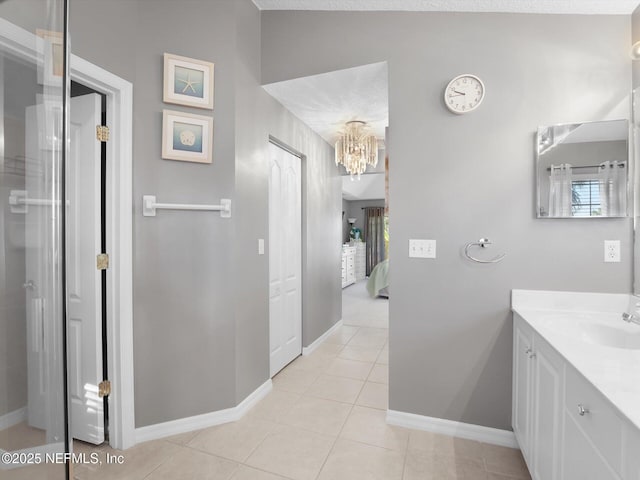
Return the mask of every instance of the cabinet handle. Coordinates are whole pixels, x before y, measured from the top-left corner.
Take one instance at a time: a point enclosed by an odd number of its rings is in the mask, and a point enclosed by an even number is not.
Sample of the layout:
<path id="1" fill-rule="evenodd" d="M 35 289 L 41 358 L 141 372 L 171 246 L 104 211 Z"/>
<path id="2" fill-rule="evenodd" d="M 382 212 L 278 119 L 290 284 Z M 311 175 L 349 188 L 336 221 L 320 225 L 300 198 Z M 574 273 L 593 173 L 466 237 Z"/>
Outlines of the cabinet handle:
<path id="1" fill-rule="evenodd" d="M 584 416 L 586 413 L 590 413 L 589 412 L 588 408 L 585 408 L 583 404 L 578 404 L 578 413 L 580 416 Z"/>

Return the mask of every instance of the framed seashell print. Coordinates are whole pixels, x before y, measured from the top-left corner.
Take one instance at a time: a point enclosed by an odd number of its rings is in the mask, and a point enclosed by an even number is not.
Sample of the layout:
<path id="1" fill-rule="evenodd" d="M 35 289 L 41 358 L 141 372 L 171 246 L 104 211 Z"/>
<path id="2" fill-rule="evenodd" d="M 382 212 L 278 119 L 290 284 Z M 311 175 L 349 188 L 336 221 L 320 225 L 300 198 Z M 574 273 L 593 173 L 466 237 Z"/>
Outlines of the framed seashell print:
<path id="1" fill-rule="evenodd" d="M 166 159 L 202 163 L 212 163 L 213 129 L 213 118 L 205 116 L 169 110 L 163 110 L 162 158 Z"/>
<path id="2" fill-rule="evenodd" d="M 214 109 L 214 67 L 213 63 L 176 55 L 164 53 L 164 83 L 163 102 L 205 109 Z"/>

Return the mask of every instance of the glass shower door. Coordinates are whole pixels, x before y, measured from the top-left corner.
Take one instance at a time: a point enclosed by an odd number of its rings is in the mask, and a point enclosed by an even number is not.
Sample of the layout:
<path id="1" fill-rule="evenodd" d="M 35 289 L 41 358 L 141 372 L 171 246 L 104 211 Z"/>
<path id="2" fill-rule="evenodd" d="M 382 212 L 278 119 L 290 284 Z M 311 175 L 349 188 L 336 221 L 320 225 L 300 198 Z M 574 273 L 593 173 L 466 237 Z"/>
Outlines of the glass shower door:
<path id="1" fill-rule="evenodd" d="M 0 3 L 0 457 L 0 478 L 63 479 L 67 477 L 64 453 L 68 451 L 65 381 L 65 343 L 63 270 L 64 254 L 63 230 L 64 214 L 64 185 L 62 181 L 65 148 L 64 109 L 65 94 L 63 41 L 65 0 L 5 0 Z"/>

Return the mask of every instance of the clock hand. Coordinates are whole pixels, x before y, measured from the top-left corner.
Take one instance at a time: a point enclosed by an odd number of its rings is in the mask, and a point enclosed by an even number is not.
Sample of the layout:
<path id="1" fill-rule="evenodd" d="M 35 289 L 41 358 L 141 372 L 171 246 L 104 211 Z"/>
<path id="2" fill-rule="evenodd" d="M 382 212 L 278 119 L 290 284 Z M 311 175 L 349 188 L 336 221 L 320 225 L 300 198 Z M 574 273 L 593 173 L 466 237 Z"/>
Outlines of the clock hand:
<path id="1" fill-rule="evenodd" d="M 452 90 L 459 95 L 466 95 L 466 93 L 457 91 L 458 90 Z"/>

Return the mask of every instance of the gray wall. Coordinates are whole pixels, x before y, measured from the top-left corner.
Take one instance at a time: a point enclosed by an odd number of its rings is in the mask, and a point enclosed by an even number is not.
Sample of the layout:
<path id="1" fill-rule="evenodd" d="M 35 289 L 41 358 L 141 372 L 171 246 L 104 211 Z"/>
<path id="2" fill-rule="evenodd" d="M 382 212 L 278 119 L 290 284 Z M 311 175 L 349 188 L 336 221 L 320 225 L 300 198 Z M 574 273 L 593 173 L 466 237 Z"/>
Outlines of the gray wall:
<path id="1" fill-rule="evenodd" d="M 631 63 L 627 54 L 631 39 L 629 16 L 600 16 L 362 12 L 268 12 L 262 12 L 262 82 L 268 83 L 386 60 L 389 66 L 390 139 L 387 146 L 390 156 L 391 297 L 390 302 L 390 409 L 505 429 L 510 429 L 512 332 L 509 291 L 514 288 L 614 292 L 630 292 L 632 221 L 611 219 L 585 222 L 535 219 L 534 134 L 538 125 L 629 117 L 628 102 L 631 83 Z M 486 83 L 487 95 L 482 106 L 469 115 L 451 115 L 443 105 L 442 92 L 450 78 L 465 72 L 477 73 Z M 474 265 L 460 255 L 464 244 L 486 235 L 493 240 L 495 252 L 507 252 L 507 259 L 498 265 Z M 408 259 L 408 238 L 438 239 L 437 260 Z M 621 239 L 623 264 L 603 264 L 603 239 Z"/>
<path id="2" fill-rule="evenodd" d="M 330 147 L 268 96 L 260 86 L 260 14 L 250 0 L 184 0 L 178 3 L 167 0 L 114 0 L 106 3 L 96 0 L 73 2 L 71 13 L 72 52 L 134 83 L 134 358 L 136 421 L 138 427 L 232 407 L 268 379 L 268 255 L 257 256 L 257 238 L 268 239 L 266 150 L 270 133 L 307 155 L 305 194 L 308 244 L 304 261 L 303 305 L 304 311 L 303 342 L 306 346 L 340 318 L 339 251 L 340 224 L 339 185 L 336 172 L 324 166 L 333 155 Z M 213 112 L 162 103 L 162 57 L 163 51 L 215 62 L 215 108 Z M 162 160 L 160 145 L 163 108 L 215 116 L 212 166 Z M 168 202 L 217 203 L 220 198 L 232 198 L 233 219 L 200 212 L 161 212 L 155 219 L 141 216 L 142 194 L 153 194 Z"/>
<path id="3" fill-rule="evenodd" d="M 344 217 L 357 218 L 355 226 L 361 230 L 364 236 L 365 226 L 365 214 L 363 208 L 368 207 L 385 207 L 385 199 L 377 199 L 375 200 L 368 200 L 352 201 L 348 201 L 348 210 Z"/>

